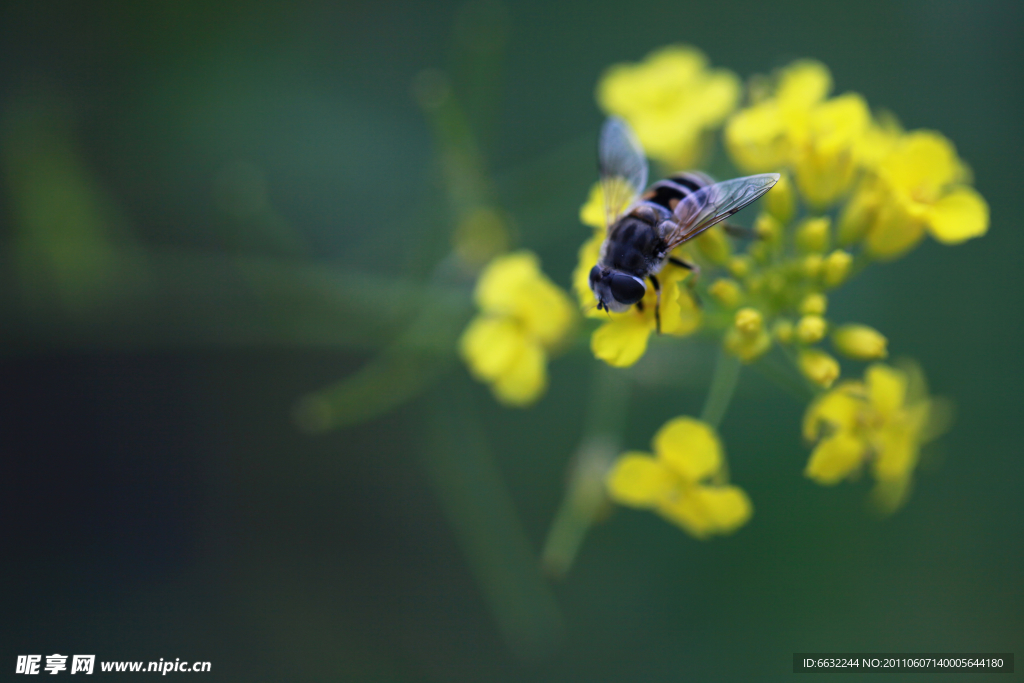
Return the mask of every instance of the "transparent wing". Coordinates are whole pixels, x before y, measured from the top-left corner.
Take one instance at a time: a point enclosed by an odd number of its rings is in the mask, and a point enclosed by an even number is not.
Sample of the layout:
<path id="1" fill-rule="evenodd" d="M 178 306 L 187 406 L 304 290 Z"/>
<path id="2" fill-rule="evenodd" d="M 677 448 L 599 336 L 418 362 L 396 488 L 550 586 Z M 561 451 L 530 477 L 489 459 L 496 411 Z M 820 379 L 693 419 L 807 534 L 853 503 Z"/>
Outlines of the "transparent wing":
<path id="1" fill-rule="evenodd" d="M 705 230 L 733 215 L 759 198 L 774 186 L 780 178 L 779 174 L 769 173 L 733 179 L 705 187 L 689 195 L 679 202 L 674 211 L 675 226 L 663 237 L 669 250 L 698 235 Z"/>
<path id="2" fill-rule="evenodd" d="M 611 227 L 618 218 L 636 199 L 646 186 L 648 173 L 647 162 L 641 145 L 629 125 L 619 117 L 610 117 L 604 122 L 599 139 L 599 170 L 605 206 L 607 226 Z"/>

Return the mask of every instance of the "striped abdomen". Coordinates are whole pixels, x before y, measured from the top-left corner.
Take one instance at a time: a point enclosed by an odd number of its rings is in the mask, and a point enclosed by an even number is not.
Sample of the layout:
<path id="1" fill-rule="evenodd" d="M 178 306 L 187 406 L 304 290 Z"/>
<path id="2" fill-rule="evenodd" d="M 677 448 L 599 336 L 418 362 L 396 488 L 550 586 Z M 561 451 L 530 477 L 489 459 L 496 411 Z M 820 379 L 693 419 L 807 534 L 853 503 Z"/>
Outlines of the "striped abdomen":
<path id="1" fill-rule="evenodd" d="M 715 182 L 708 176 L 699 172 L 690 171 L 677 174 L 669 178 L 660 181 L 651 186 L 641 197 L 643 201 L 665 210 L 670 214 L 674 211 L 678 203 L 690 194 Z"/>

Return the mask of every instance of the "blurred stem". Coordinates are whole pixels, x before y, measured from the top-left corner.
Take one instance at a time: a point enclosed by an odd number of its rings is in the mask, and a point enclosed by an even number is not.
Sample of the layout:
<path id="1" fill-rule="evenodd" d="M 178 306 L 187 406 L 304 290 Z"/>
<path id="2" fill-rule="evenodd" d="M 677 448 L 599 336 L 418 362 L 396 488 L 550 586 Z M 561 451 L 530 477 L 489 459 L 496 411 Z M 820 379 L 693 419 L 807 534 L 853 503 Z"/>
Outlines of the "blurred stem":
<path id="1" fill-rule="evenodd" d="M 431 402 L 427 447 L 423 451 L 425 468 L 446 515 L 451 523 L 472 572 L 507 644 L 522 659 L 534 661 L 550 653 L 560 642 L 562 631 L 561 617 L 556 602 L 537 565 L 536 558 L 473 408 L 473 404 L 461 382 L 449 382 L 437 400 Z"/>
<path id="2" fill-rule="evenodd" d="M 701 415 L 701 419 L 717 431 L 727 411 L 739 379 L 741 362 L 737 357 L 729 353 L 724 349 L 719 349 L 708 394 Z"/>
<path id="3" fill-rule="evenodd" d="M 786 363 L 781 363 L 778 358 L 766 353 L 752 368 L 789 393 L 797 400 L 803 403 L 809 401 L 814 395 L 807 382 L 799 372 L 794 358 L 788 354 L 782 353 L 786 359 Z"/>
<path id="4" fill-rule="evenodd" d="M 570 569 L 591 525 L 607 504 L 604 488 L 604 478 L 611 463 L 618 451 L 631 393 L 629 378 L 625 372 L 597 363 L 584 435 L 573 462 L 566 493 L 552 523 L 542 555 L 542 565 L 549 576 L 563 578 Z"/>

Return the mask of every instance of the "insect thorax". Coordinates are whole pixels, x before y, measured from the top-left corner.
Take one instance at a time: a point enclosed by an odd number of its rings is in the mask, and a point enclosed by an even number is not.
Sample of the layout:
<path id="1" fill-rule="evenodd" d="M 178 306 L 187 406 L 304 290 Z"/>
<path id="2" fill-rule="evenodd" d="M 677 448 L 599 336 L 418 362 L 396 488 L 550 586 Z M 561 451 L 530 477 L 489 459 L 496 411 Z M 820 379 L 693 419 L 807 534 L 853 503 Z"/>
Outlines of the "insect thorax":
<path id="1" fill-rule="evenodd" d="M 628 214 L 622 217 L 610 231 L 602 259 L 603 265 L 643 278 L 659 271 L 664 262 L 666 245 L 657 227 L 670 219 L 678 203 L 694 192 L 713 183 L 709 176 L 698 172 L 681 172 L 652 185 L 642 197 L 640 203 Z"/>
<path id="2" fill-rule="evenodd" d="M 619 220 L 609 234 L 602 261 L 605 266 L 642 278 L 651 273 L 657 272 L 662 264 L 665 244 L 656 231 L 656 223 L 651 223 L 632 214 L 628 214 Z"/>

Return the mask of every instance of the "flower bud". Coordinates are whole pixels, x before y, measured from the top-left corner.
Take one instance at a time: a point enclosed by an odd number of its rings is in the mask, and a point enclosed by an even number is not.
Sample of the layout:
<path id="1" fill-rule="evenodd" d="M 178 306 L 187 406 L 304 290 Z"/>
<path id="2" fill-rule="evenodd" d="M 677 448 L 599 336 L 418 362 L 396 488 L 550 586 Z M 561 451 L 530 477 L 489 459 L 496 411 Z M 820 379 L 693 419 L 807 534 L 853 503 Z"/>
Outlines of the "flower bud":
<path id="1" fill-rule="evenodd" d="M 804 344 L 814 344 L 821 340 L 824 336 L 827 328 L 827 324 L 824 318 L 818 315 L 804 315 L 798 322 L 796 328 L 796 335 L 800 342 Z"/>
<path id="2" fill-rule="evenodd" d="M 805 277 L 812 279 L 817 278 L 821 272 L 823 263 L 823 257 L 819 254 L 809 254 L 803 259 L 802 266 Z"/>
<path id="3" fill-rule="evenodd" d="M 739 305 L 742 295 L 742 291 L 740 285 L 734 280 L 727 278 L 722 278 L 711 284 L 708 289 L 708 293 L 719 303 L 726 308 L 734 308 Z"/>
<path id="4" fill-rule="evenodd" d="M 734 320 L 734 326 L 739 332 L 745 336 L 754 336 L 760 333 L 763 328 L 763 316 L 756 308 L 746 307 L 736 312 Z"/>
<path id="5" fill-rule="evenodd" d="M 753 266 L 752 259 L 749 255 L 739 255 L 731 258 L 727 266 L 731 274 L 737 278 L 744 278 L 751 270 Z"/>
<path id="6" fill-rule="evenodd" d="M 792 219 L 795 209 L 795 200 L 792 182 L 787 173 L 782 173 L 780 179 L 765 197 L 765 207 L 768 213 L 781 223 L 785 224 Z"/>
<path id="7" fill-rule="evenodd" d="M 830 238 L 830 226 L 831 222 L 828 217 L 808 218 L 800 224 L 796 231 L 796 244 L 802 251 L 810 253 L 822 253 L 828 249 Z"/>
<path id="8" fill-rule="evenodd" d="M 778 341 L 783 344 L 787 344 L 791 342 L 794 334 L 794 326 L 791 321 L 784 319 L 779 319 L 774 325 L 773 330 L 773 334 Z"/>
<path id="9" fill-rule="evenodd" d="M 782 231 L 782 224 L 775 218 L 771 214 L 762 212 L 755 221 L 754 226 L 754 230 L 758 238 L 765 242 L 771 242 L 775 241 Z"/>
<path id="10" fill-rule="evenodd" d="M 717 265 L 722 265 L 726 263 L 731 255 L 731 244 L 721 228 L 705 230 L 695 241 L 696 248 L 711 262 Z"/>
<path id="11" fill-rule="evenodd" d="M 858 360 L 872 360 L 885 358 L 887 354 L 887 338 L 869 326 L 857 324 L 848 324 L 840 327 L 833 332 L 832 341 L 834 348 L 843 355 Z"/>
<path id="12" fill-rule="evenodd" d="M 835 287 L 841 284 L 848 276 L 853 260 L 851 254 L 843 250 L 835 250 L 824 259 L 821 272 L 824 283 L 829 287 Z"/>
<path id="13" fill-rule="evenodd" d="M 840 367 L 837 361 L 827 353 L 818 349 L 805 349 L 800 352 L 799 359 L 799 366 L 802 373 L 813 383 L 823 388 L 829 388 L 840 375 Z"/>
<path id="14" fill-rule="evenodd" d="M 827 297 L 823 294 L 815 292 L 807 295 L 802 301 L 799 308 L 800 313 L 807 315 L 824 315 L 827 309 Z"/>

